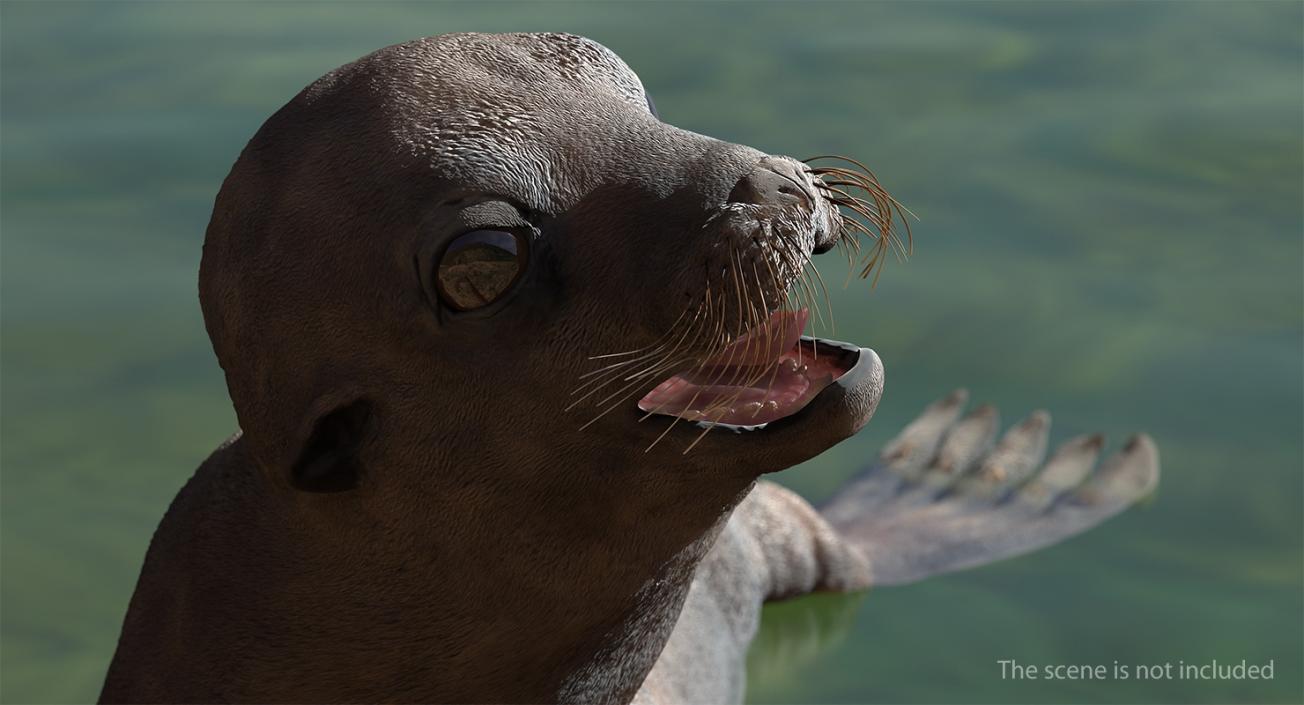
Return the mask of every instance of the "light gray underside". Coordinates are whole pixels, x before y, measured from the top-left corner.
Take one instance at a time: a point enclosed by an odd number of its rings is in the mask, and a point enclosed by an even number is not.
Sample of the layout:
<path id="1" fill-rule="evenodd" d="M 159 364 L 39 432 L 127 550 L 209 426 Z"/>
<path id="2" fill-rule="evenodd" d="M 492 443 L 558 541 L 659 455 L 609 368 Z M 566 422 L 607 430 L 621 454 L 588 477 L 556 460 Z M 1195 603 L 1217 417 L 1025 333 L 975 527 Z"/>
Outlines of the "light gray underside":
<path id="1" fill-rule="evenodd" d="M 1038 410 L 998 438 L 999 421 L 996 409 L 983 405 L 961 417 L 968 394 L 960 390 L 931 405 L 893 440 L 867 469 L 851 479 L 818 512 L 796 494 L 770 482 L 761 482 L 738 507 L 697 573 L 672 636 L 634 700 L 639 705 L 741 703 L 744 697 L 746 652 L 758 629 L 762 604 L 819 590 L 842 591 L 862 589 L 871 584 L 901 584 L 1030 552 L 1090 529 L 1154 491 L 1160 474 L 1157 449 L 1147 436 L 1137 435 L 1097 467 L 1103 440 L 1098 436 L 1077 437 L 1062 444 L 1045 460 L 1051 416 Z"/>

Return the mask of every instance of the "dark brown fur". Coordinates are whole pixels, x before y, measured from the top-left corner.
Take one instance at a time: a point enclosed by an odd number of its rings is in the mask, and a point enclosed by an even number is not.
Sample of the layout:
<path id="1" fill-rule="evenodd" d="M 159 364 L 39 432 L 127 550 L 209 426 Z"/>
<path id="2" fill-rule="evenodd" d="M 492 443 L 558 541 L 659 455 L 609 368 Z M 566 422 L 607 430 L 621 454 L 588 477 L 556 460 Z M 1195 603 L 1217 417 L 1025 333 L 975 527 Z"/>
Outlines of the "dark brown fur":
<path id="1" fill-rule="evenodd" d="M 206 322 L 245 434 L 214 453 L 179 494 L 153 541 L 103 693 L 103 701 L 625 701 L 632 697 L 669 635 L 697 564 L 756 477 L 810 458 L 864 425 L 880 396 L 881 374 L 849 389 L 832 388 L 801 415 L 756 434 L 711 433 L 688 456 L 680 453 L 701 431 L 682 425 L 653 453 L 643 453 L 670 420 L 639 421 L 633 403 L 579 432 L 588 415 L 560 413 L 592 355 L 651 344 L 703 285 L 703 266 L 715 233 L 702 227 L 765 154 L 674 128 L 652 117 L 634 74 L 598 44 L 565 35 L 449 35 L 384 49 L 322 78 L 266 122 L 238 160 L 218 196 L 204 248 L 200 287 Z M 486 217 L 538 230 L 531 268 L 509 302 L 455 316 L 433 303 L 425 273 L 440 242 Z M 834 233 L 803 233 L 807 246 Z"/>

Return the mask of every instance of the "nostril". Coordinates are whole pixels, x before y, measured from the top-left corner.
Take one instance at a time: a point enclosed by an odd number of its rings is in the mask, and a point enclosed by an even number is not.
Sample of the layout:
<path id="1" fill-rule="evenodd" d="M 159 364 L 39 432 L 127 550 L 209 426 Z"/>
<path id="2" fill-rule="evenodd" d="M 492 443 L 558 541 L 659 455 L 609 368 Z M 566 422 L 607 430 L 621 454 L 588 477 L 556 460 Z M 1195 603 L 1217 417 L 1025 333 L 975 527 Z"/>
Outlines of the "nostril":
<path id="1" fill-rule="evenodd" d="M 729 195 L 728 202 L 758 205 L 770 205 L 785 206 L 798 204 L 808 201 L 806 194 L 789 178 L 766 167 L 759 167 L 739 180 Z"/>

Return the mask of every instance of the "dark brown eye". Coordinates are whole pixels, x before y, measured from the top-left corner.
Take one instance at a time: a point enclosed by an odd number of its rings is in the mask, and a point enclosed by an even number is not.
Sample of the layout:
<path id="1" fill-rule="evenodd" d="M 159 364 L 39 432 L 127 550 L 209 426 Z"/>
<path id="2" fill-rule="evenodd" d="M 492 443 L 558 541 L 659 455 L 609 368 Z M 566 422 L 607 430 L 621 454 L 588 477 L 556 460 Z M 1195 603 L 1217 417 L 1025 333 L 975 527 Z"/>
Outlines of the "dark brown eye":
<path id="1" fill-rule="evenodd" d="M 449 307 L 459 311 L 467 311 L 481 308 L 501 298 L 525 270 L 527 241 L 524 236 L 510 231 L 488 230 L 474 230 L 459 236 L 445 250 L 435 269 L 435 282 L 439 296 Z"/>

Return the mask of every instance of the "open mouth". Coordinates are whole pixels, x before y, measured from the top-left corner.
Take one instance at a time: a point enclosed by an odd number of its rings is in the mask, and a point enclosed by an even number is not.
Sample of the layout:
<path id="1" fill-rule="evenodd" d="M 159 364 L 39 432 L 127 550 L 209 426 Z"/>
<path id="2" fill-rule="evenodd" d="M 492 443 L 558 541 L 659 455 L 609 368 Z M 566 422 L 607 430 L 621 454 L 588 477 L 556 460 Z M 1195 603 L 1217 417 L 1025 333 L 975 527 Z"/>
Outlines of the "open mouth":
<path id="1" fill-rule="evenodd" d="M 661 383 L 637 403 L 643 412 L 676 417 L 705 424 L 732 426 L 742 429 L 760 426 L 795 414 L 803 409 L 820 393 L 857 365 L 860 347 L 801 335 L 809 317 L 808 308 L 795 311 L 779 311 L 698 366 L 670 377 Z"/>

